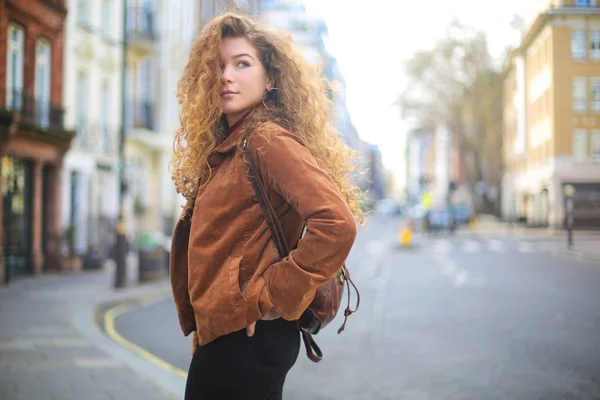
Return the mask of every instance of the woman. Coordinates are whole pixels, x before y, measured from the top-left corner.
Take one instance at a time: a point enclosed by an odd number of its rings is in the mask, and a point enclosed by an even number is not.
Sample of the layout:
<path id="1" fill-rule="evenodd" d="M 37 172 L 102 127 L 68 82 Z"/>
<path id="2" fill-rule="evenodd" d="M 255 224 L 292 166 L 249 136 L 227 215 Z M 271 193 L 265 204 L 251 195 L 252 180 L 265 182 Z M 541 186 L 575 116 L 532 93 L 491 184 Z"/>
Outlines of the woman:
<path id="1" fill-rule="evenodd" d="M 318 287 L 337 273 L 348 255 L 356 235 L 355 217 L 362 223 L 360 192 L 349 180 L 351 152 L 329 124 L 329 104 L 323 79 L 294 49 L 289 39 L 264 29 L 247 17 L 229 13 L 212 20 L 192 48 L 189 61 L 179 82 L 178 99 L 182 105 L 181 126 L 176 134 L 171 167 L 178 191 L 186 197 L 187 203 L 173 235 L 171 259 L 171 280 L 178 316 L 184 335 L 194 334 L 194 350 L 186 387 L 186 399 L 281 399 L 285 377 L 298 357 L 300 338 L 295 322 L 311 302 Z M 287 257 L 280 259 L 249 179 L 245 150 L 250 152 L 282 226 L 287 242 L 298 246 Z M 298 241 L 306 222 L 307 233 Z"/>

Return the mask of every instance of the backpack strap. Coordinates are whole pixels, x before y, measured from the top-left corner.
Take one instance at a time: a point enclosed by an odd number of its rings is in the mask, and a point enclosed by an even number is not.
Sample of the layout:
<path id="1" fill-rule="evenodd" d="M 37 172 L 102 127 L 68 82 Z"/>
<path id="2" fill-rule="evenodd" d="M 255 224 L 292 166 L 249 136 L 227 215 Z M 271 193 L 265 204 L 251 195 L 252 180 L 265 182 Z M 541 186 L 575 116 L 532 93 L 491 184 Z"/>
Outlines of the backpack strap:
<path id="1" fill-rule="evenodd" d="M 344 312 L 344 321 L 341 327 L 339 328 L 337 333 L 340 334 L 345 328 L 346 323 L 349 316 L 353 313 L 357 311 L 360 305 L 360 294 L 356 286 L 352 280 L 350 276 L 349 272 L 345 266 L 342 267 L 343 275 L 344 283 L 347 288 L 347 293 L 348 301 L 347 306 Z M 354 309 L 351 309 L 350 305 L 351 301 L 350 296 L 351 298 L 350 284 L 353 288 L 356 293 L 357 297 L 356 305 Z"/>
<path id="2" fill-rule="evenodd" d="M 321 350 L 317 344 L 314 340 L 311 334 L 302 330 L 300 330 L 305 347 L 307 356 L 310 360 L 316 363 L 323 359 L 323 354 Z"/>

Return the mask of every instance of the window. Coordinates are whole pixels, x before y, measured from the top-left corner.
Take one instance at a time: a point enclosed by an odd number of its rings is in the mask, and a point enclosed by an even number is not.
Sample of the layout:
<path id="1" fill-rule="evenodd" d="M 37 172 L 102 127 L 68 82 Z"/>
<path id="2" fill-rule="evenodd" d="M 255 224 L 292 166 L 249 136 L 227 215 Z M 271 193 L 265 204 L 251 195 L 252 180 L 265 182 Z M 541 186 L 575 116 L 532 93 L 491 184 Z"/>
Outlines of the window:
<path id="1" fill-rule="evenodd" d="M 147 59 L 141 66 L 139 72 L 140 85 L 139 88 L 139 95 L 137 107 L 138 114 L 136 115 L 137 121 L 144 128 L 150 129 L 151 125 L 150 122 L 152 118 L 151 99 L 151 64 Z"/>
<path id="2" fill-rule="evenodd" d="M 7 68 L 6 85 L 6 107 L 9 109 L 20 110 L 22 106 L 23 72 L 24 64 L 23 60 L 24 50 L 24 29 L 20 26 L 10 22 L 8 30 Z"/>
<path id="3" fill-rule="evenodd" d="M 79 143 L 82 148 L 86 147 L 88 139 L 87 130 L 87 118 L 88 84 L 87 75 L 83 72 L 79 72 L 77 79 L 77 92 L 76 96 L 77 114 L 77 132 Z"/>
<path id="4" fill-rule="evenodd" d="M 545 66 L 547 63 L 547 40 L 545 40 L 540 49 L 541 67 Z"/>
<path id="5" fill-rule="evenodd" d="M 573 78 L 572 85 L 572 105 L 573 111 L 578 112 L 587 112 L 587 78 Z"/>
<path id="6" fill-rule="evenodd" d="M 108 40 L 112 39 L 112 0 L 103 0 L 102 3 L 101 26 L 101 30 L 103 38 Z"/>
<path id="7" fill-rule="evenodd" d="M 591 32 L 590 33 L 590 42 L 589 46 L 590 52 L 590 58 L 593 60 L 600 60 L 600 31 L 593 31 Z"/>
<path id="8" fill-rule="evenodd" d="M 572 43 L 571 41 L 572 59 L 575 60 L 584 60 L 586 55 L 586 36 L 585 31 L 572 31 Z"/>
<path id="9" fill-rule="evenodd" d="M 89 26 L 89 1 L 87 0 L 78 0 L 77 5 L 77 21 L 79 26 L 81 27 L 88 28 Z"/>
<path id="10" fill-rule="evenodd" d="M 133 114 L 134 107 L 133 88 L 135 87 L 134 78 L 136 74 L 129 67 L 125 71 L 126 78 L 125 81 L 125 98 L 127 99 L 125 111 L 125 125 L 126 129 L 131 129 L 133 126 L 134 117 Z"/>
<path id="11" fill-rule="evenodd" d="M 590 152 L 593 159 L 597 161 L 600 161 L 600 130 L 594 130 L 592 131 L 591 140 L 591 152 Z"/>
<path id="12" fill-rule="evenodd" d="M 107 152 L 111 150 L 110 119 L 110 92 L 109 85 L 108 81 L 105 81 L 102 86 L 101 91 L 101 124 L 102 146 L 104 151 Z"/>
<path id="13" fill-rule="evenodd" d="M 35 78 L 35 85 L 36 121 L 39 126 L 45 129 L 49 126 L 50 102 L 50 90 L 51 68 L 51 45 L 49 41 L 45 39 L 39 39 L 36 45 Z"/>
<path id="14" fill-rule="evenodd" d="M 599 113 L 600 113 L 600 78 L 595 78 L 591 80 L 591 108 L 592 112 Z"/>
<path id="15" fill-rule="evenodd" d="M 572 154 L 575 161 L 583 161 L 587 158 L 588 154 L 588 136 L 586 130 L 574 130 L 572 138 Z"/>
<path id="16" fill-rule="evenodd" d="M 593 0 L 576 0 L 575 5 L 577 7 L 591 7 L 595 4 L 593 4 Z"/>

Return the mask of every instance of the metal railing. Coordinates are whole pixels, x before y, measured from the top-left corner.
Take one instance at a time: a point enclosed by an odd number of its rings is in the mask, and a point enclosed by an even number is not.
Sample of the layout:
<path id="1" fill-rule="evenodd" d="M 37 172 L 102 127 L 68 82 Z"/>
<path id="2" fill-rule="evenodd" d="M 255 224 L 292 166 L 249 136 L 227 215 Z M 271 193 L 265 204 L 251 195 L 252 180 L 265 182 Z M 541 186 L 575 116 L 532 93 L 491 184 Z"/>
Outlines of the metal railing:
<path id="1" fill-rule="evenodd" d="M 550 2 L 549 3 L 548 8 L 553 9 L 567 8 L 572 9 L 600 9 L 600 0 L 586 0 L 588 1 L 582 0 L 555 0 Z"/>
<path id="2" fill-rule="evenodd" d="M 127 129 L 138 128 L 150 130 L 154 130 L 154 120 L 153 115 L 154 111 L 154 107 L 153 103 L 146 101 L 139 102 L 128 101 L 126 108 L 126 113 L 125 117 Z"/>
<path id="3" fill-rule="evenodd" d="M 117 128 L 107 123 L 102 122 L 88 123 L 86 116 L 77 116 L 77 146 L 83 150 L 109 156 L 112 155 L 116 155 L 118 151 L 118 136 L 119 132 Z"/>
<path id="4" fill-rule="evenodd" d="M 142 38 L 147 40 L 154 41 L 158 39 L 156 31 L 154 10 L 144 7 L 129 7 L 127 11 L 127 25 L 126 30 L 128 39 L 131 40 L 137 38 Z"/>
<path id="5" fill-rule="evenodd" d="M 20 89 L 6 89 L 5 95 L 6 97 L 5 109 L 21 113 L 21 121 L 27 123 L 32 124 L 44 130 L 64 130 L 63 117 L 64 119 L 64 110 L 62 107 L 40 99 L 35 97 L 35 95 L 30 93 L 25 93 Z"/>

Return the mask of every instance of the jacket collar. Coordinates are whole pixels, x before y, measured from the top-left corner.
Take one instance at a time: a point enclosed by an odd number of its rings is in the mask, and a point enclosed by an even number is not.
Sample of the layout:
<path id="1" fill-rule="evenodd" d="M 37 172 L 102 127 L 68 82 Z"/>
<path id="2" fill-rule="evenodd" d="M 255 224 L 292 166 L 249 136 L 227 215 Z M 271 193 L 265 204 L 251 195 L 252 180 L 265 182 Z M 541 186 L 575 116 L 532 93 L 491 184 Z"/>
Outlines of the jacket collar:
<path id="1" fill-rule="evenodd" d="M 232 130 L 226 138 L 218 145 L 213 149 L 213 153 L 219 153 L 223 154 L 231 151 L 240 145 L 244 137 L 246 136 L 249 125 L 253 125 L 248 123 L 251 119 L 258 114 L 260 109 L 265 107 L 260 104 L 244 115 L 232 128 Z"/>

